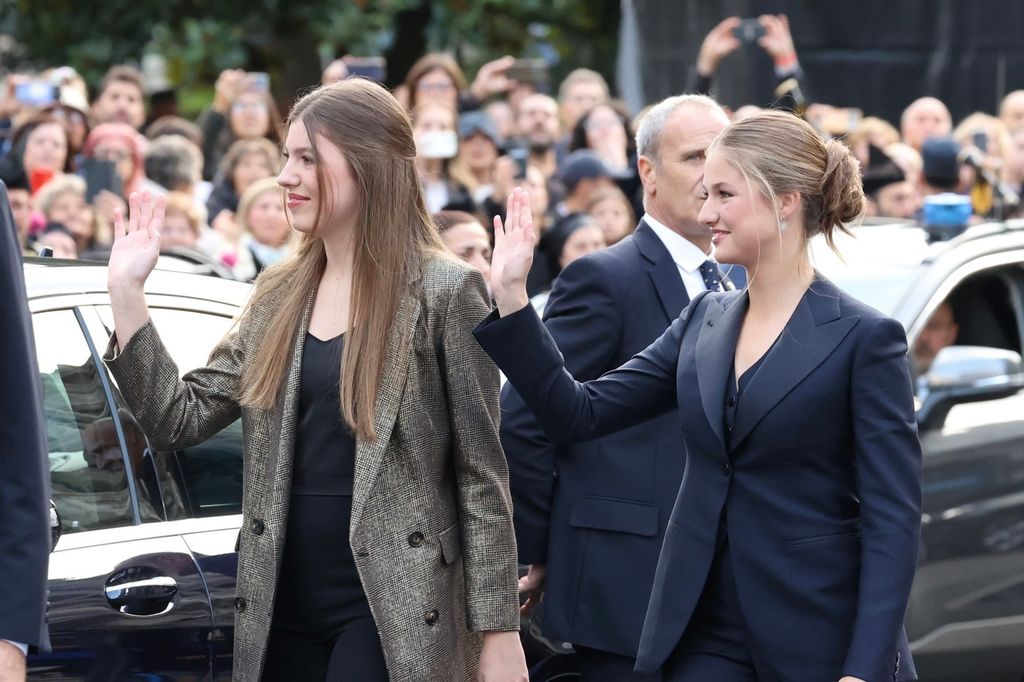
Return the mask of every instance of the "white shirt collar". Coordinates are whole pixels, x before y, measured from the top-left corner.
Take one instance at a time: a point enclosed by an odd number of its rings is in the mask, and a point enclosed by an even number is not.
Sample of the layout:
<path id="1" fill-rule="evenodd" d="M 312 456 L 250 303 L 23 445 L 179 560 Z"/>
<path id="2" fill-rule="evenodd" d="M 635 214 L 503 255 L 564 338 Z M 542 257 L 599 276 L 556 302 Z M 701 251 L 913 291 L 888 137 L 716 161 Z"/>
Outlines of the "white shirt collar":
<path id="1" fill-rule="evenodd" d="M 675 263 L 683 270 L 689 273 L 696 272 L 706 260 L 714 260 L 712 256 L 705 253 L 693 243 L 653 218 L 649 213 L 645 213 L 643 219 L 651 228 L 663 243 Z"/>

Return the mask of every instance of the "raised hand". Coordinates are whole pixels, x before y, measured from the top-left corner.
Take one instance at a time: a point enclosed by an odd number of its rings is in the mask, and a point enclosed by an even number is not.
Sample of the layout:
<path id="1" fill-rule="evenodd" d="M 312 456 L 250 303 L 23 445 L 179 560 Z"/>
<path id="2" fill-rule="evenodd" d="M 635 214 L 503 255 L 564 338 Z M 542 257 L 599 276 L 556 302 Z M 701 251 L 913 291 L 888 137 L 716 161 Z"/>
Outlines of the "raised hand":
<path id="1" fill-rule="evenodd" d="M 776 65 L 781 67 L 793 65 L 797 62 L 795 46 L 789 26 L 788 19 L 783 13 L 778 15 L 763 15 L 758 19 L 765 30 L 765 34 L 758 40 L 758 44 L 771 56 Z"/>
<path id="2" fill-rule="evenodd" d="M 501 315 L 505 316 L 519 310 L 529 303 L 526 287 L 527 276 L 532 265 L 535 245 L 537 240 L 529 198 L 526 192 L 520 188 L 515 188 L 508 198 L 506 214 L 504 223 L 498 215 L 494 219 L 495 246 L 492 256 L 490 278 L 491 289 Z"/>
<path id="3" fill-rule="evenodd" d="M 155 200 L 147 193 L 133 192 L 129 198 L 129 218 L 126 226 L 122 209 L 114 208 L 114 240 L 108 264 L 108 284 L 111 289 L 136 289 L 141 291 L 148 276 L 155 267 L 160 249 L 160 236 L 163 225 L 166 201 L 164 196 L 158 196 Z"/>
<path id="4" fill-rule="evenodd" d="M 741 24 L 741 19 L 737 17 L 727 17 L 709 32 L 702 43 L 698 55 L 696 64 L 698 73 L 703 76 L 708 77 L 715 72 L 722 58 L 733 52 L 740 47 L 740 40 L 733 35 L 733 31 Z"/>

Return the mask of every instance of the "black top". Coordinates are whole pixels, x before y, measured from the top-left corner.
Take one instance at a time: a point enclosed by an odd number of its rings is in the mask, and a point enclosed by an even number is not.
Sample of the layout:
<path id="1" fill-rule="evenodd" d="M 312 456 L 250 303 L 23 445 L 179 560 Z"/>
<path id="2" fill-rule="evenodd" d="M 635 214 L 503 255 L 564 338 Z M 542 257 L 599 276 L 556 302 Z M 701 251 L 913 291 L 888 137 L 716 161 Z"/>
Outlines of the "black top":
<path id="1" fill-rule="evenodd" d="M 735 362 L 731 366 L 727 388 L 725 395 L 724 420 L 726 439 L 730 441 L 730 435 L 736 420 L 736 415 L 742 395 L 747 388 L 761 366 L 777 344 L 780 335 L 763 355 L 741 375 L 737 381 L 735 373 Z"/>
<path id="2" fill-rule="evenodd" d="M 325 342 L 307 332 L 302 361 L 298 417 L 292 480 L 292 494 L 318 495 L 352 495 L 356 445 L 354 436 L 341 418 L 339 388 L 344 333 Z"/>

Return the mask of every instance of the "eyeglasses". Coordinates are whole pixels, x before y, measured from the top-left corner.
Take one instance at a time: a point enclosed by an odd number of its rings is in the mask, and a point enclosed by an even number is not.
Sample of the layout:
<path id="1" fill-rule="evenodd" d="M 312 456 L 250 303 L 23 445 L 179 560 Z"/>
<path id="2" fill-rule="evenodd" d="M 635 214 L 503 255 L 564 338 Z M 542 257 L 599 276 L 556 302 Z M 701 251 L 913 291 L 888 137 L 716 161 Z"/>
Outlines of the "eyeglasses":
<path id="1" fill-rule="evenodd" d="M 128 150 L 105 147 L 97 146 L 93 151 L 92 157 L 97 159 L 117 162 L 130 159 L 132 155 Z"/>
<path id="2" fill-rule="evenodd" d="M 431 83 L 422 81 L 417 84 L 416 88 L 418 92 L 428 92 L 441 93 L 448 92 L 454 89 L 454 85 L 450 83 Z"/>
<path id="3" fill-rule="evenodd" d="M 232 105 L 232 110 L 240 112 L 248 111 L 257 112 L 263 112 L 267 111 L 267 104 L 260 102 L 234 102 Z"/>

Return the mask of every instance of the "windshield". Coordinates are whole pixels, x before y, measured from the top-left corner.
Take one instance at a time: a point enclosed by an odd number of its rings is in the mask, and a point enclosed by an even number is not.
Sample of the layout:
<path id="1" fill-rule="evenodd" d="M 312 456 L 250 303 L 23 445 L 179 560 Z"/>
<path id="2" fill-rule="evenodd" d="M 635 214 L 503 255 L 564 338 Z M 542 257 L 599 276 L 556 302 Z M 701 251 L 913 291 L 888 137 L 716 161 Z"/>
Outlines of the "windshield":
<path id="1" fill-rule="evenodd" d="M 893 226 L 864 226 L 856 229 L 854 237 L 838 234 L 835 242 L 841 258 L 830 249 L 822 237 L 816 237 L 811 244 L 812 262 L 820 272 L 848 294 L 890 316 L 924 269 L 922 262 L 927 254 L 928 246 L 922 231 Z"/>

